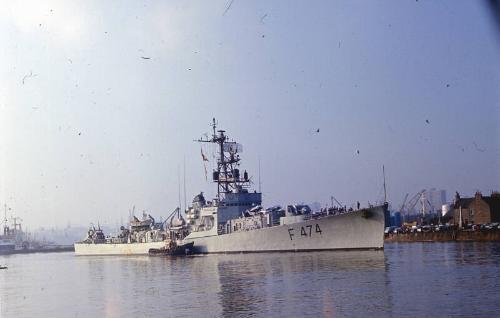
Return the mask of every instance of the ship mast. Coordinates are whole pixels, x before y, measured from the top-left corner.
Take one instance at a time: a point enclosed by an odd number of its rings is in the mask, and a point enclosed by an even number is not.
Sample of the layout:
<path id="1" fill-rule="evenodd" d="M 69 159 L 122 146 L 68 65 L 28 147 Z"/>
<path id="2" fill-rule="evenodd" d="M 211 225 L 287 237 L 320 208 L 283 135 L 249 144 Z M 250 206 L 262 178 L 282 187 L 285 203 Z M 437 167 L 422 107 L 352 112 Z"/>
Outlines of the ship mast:
<path id="1" fill-rule="evenodd" d="M 240 189 L 249 185 L 248 173 L 245 171 L 242 178 L 240 178 L 240 172 L 238 168 L 240 164 L 240 160 L 238 152 L 241 152 L 241 145 L 233 141 L 230 141 L 224 130 L 217 130 L 217 124 L 214 117 L 211 126 L 212 126 L 213 132 L 212 137 L 203 139 L 201 138 L 194 141 L 205 143 L 212 143 L 217 145 L 218 150 L 217 167 L 213 172 L 213 182 L 217 184 L 217 198 L 220 203 L 225 194 L 240 190 Z"/>
<path id="2" fill-rule="evenodd" d="M 383 172 L 383 180 L 384 196 L 384 204 L 387 203 L 387 198 L 386 187 L 385 170 L 385 168 L 383 164 L 382 168 Z"/>
<path id="3" fill-rule="evenodd" d="M 3 227 L 4 235 L 7 235 L 7 221 L 8 223 L 7 216 L 7 207 L 5 202 L 4 207 L 4 225 Z"/>

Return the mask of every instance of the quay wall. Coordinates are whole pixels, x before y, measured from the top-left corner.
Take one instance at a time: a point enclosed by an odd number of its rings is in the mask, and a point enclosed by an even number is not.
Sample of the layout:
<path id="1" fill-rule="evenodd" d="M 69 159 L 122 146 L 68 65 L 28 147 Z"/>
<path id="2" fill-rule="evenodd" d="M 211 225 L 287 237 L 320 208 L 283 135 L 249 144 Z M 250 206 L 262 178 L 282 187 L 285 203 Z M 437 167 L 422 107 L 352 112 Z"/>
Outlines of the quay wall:
<path id="1" fill-rule="evenodd" d="M 384 239 L 385 243 L 402 242 L 436 242 L 459 241 L 473 241 L 496 242 L 500 242 L 500 231 L 472 231 L 462 230 L 464 231 L 454 230 L 455 231 L 435 232 L 427 232 L 405 233 L 397 233 L 385 234 Z"/>

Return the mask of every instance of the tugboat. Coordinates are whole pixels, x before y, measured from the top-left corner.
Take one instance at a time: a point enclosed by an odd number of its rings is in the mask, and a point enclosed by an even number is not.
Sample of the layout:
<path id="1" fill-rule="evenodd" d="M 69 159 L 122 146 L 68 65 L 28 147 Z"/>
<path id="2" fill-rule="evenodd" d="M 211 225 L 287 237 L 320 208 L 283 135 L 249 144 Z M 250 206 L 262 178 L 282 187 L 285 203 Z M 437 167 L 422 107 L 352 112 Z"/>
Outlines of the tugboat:
<path id="1" fill-rule="evenodd" d="M 158 248 L 153 248 L 149 249 L 148 254 L 151 256 L 164 256 L 187 255 L 192 254 L 193 250 L 194 242 L 180 243 L 184 237 L 188 234 L 185 220 L 183 218 L 180 212 L 180 208 L 177 208 L 167 219 L 170 240 L 166 242 L 165 246 Z"/>
<path id="2" fill-rule="evenodd" d="M 228 138 L 224 130 L 217 130 L 215 117 L 212 124 L 213 132 L 212 136 L 198 139 L 199 143 L 209 143 L 216 146 L 216 167 L 213 171 L 212 178 L 217 187 L 217 198 L 207 202 L 202 192 L 196 196 L 186 213 L 189 233 L 179 244 L 193 243 L 194 253 L 225 253 L 279 251 L 301 251 L 347 249 L 382 249 L 384 245 L 384 224 L 388 203 L 358 210 L 343 208 L 331 213 L 329 211 L 313 214 L 308 206 L 287 205 L 284 209 L 277 207 L 262 209 L 262 194 L 256 191 L 250 191 L 250 179 L 246 169 L 242 174 L 240 169 L 242 146 Z M 286 185 L 289 189 L 293 191 L 293 185 Z M 208 161 L 202 151 L 203 160 Z M 336 183 L 331 186 L 341 186 Z"/>
<path id="3" fill-rule="evenodd" d="M 193 253 L 193 250 L 194 242 L 186 243 L 181 245 L 177 245 L 176 241 L 170 241 L 167 246 L 158 249 L 154 248 L 150 249 L 148 253 L 151 256 L 169 256 L 184 255 L 188 255 Z"/>

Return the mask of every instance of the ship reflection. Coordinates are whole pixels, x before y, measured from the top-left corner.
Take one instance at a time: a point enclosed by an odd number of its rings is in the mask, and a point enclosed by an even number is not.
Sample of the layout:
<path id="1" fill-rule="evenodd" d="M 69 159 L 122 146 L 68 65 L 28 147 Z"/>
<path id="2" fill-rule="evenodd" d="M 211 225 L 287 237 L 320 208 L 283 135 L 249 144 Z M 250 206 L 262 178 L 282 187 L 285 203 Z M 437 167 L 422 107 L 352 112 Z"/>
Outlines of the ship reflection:
<path id="1" fill-rule="evenodd" d="M 280 253 L 219 255 L 210 256 L 216 264 L 220 286 L 218 290 L 219 304 L 223 316 L 243 315 L 312 316 L 332 317 L 331 316 L 370 312 L 370 306 L 378 309 L 391 307 L 387 290 L 386 263 L 383 251 L 345 251 L 340 252 Z"/>
<path id="2" fill-rule="evenodd" d="M 207 317 L 252 316 L 312 316 L 317 317 L 348 316 L 359 317 L 374 312 L 390 314 L 392 307 L 390 277 L 391 264 L 387 261 L 383 251 L 331 251 L 325 252 L 234 254 L 197 255 L 190 257 L 109 257 L 77 258 L 79 275 L 88 279 L 79 282 L 83 292 L 80 297 L 90 303 L 101 303 L 105 305 L 91 309 L 97 314 L 108 317 L 139 316 L 202 316 Z M 81 312 L 89 310 L 84 301 L 74 310 Z"/>

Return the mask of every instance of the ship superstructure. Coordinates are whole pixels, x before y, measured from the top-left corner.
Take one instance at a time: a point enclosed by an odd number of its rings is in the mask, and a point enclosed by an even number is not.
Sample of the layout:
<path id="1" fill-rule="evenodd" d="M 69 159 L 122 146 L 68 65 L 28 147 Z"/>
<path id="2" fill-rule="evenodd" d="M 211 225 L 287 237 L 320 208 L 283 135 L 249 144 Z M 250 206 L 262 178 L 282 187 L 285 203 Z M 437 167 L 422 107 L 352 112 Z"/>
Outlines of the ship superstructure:
<path id="1" fill-rule="evenodd" d="M 14 251 L 25 250 L 34 248 L 40 246 L 40 243 L 33 240 L 29 237 L 28 233 L 24 232 L 22 226 L 22 220 L 18 217 L 10 215 L 10 223 L 7 217 L 7 206 L 5 203 L 4 208 L 4 216 L 2 228 L 2 232 L 0 234 L 0 254 L 8 254 Z"/>
<path id="2" fill-rule="evenodd" d="M 216 131 L 216 123 L 214 118 L 212 125 L 213 129 L 212 138 L 198 139 L 197 141 L 203 143 L 211 143 L 217 145 L 217 152 L 216 167 L 212 173 L 212 181 L 217 184 L 217 197 L 211 201 L 206 201 L 202 192 L 194 198 L 192 207 L 187 210 L 186 213 L 191 234 L 190 237 L 195 237 L 199 234 L 203 236 L 209 234 L 222 234 L 231 231 L 228 227 L 231 220 L 238 219 L 246 211 L 261 205 L 262 201 L 262 194 L 255 191 L 249 192 L 250 182 L 247 170 L 240 172 L 240 154 L 242 151 L 242 146 L 234 141 L 230 141 L 223 130 Z"/>
<path id="3" fill-rule="evenodd" d="M 149 214 L 143 213 L 142 220 L 133 215 L 129 227 L 121 226 L 119 235 L 113 236 L 106 236 L 100 226 L 96 226 L 92 225 L 88 231 L 86 237 L 80 242 L 75 243 L 75 254 L 80 255 L 121 255 L 148 254 L 149 249 L 156 249 L 164 247 L 172 240 L 181 239 L 184 234 L 185 222 L 177 208 L 164 222 L 156 222 L 154 218 Z"/>
<path id="4" fill-rule="evenodd" d="M 3 226 L 2 233 L 0 233 L 0 253 L 6 253 L 15 249 L 16 245 L 15 235 L 9 227 L 8 222 L 6 210 L 6 204 L 5 207 L 5 214 L 3 222 Z"/>

